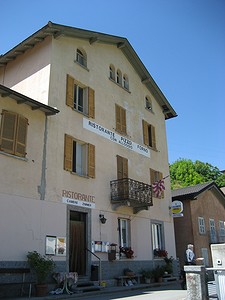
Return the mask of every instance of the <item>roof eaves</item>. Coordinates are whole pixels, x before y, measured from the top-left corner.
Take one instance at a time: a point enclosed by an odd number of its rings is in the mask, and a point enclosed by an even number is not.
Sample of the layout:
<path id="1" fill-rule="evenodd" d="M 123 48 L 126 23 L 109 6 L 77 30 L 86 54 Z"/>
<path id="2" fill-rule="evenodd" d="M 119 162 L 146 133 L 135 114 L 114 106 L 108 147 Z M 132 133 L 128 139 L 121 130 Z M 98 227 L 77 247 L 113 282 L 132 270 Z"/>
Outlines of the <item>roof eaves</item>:
<path id="1" fill-rule="evenodd" d="M 38 109 L 42 111 L 48 116 L 57 114 L 59 111 L 58 109 L 44 104 L 40 102 L 30 98 L 7 87 L 0 84 L 0 95 L 3 97 L 9 97 L 15 100 L 16 100 L 17 104 L 22 104 L 22 103 L 26 104 L 30 106 L 32 110 L 34 110 Z"/>

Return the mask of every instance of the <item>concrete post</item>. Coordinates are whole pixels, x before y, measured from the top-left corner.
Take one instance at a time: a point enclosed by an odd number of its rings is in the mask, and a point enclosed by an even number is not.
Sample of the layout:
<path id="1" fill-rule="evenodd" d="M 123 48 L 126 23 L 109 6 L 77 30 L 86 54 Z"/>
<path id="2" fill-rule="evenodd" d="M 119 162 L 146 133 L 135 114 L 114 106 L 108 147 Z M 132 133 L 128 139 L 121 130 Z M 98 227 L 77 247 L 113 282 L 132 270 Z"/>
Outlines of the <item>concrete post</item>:
<path id="1" fill-rule="evenodd" d="M 184 271 L 186 272 L 187 292 L 187 300 L 208 300 L 207 296 L 206 277 L 205 273 L 206 275 L 205 267 L 200 265 L 187 265 L 189 266 L 184 266 Z"/>

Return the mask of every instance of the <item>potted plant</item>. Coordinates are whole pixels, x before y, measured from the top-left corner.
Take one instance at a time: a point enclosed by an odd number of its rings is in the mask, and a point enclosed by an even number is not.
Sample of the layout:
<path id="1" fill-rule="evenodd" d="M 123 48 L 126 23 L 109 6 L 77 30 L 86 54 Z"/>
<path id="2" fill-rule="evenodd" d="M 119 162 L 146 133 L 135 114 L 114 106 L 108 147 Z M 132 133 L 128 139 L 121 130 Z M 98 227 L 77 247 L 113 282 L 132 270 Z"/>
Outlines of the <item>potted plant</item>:
<path id="1" fill-rule="evenodd" d="M 172 274 L 173 272 L 173 260 L 174 260 L 172 256 L 170 257 L 166 257 L 168 256 L 164 257 L 164 260 L 166 264 L 165 266 L 165 270 L 168 274 Z"/>
<path id="2" fill-rule="evenodd" d="M 55 264 L 51 257 L 48 257 L 44 255 L 39 254 L 36 250 L 32 252 L 28 252 L 27 256 L 28 262 L 31 268 L 35 271 L 37 278 L 36 291 L 36 295 L 39 296 L 43 296 L 47 295 L 48 291 L 48 287 L 46 282 L 47 280 L 48 275 L 52 272 L 55 266 Z"/>
<path id="3" fill-rule="evenodd" d="M 141 273 L 144 278 L 146 284 L 147 283 L 151 283 L 154 278 L 153 273 L 153 271 L 149 269 L 145 270 L 142 270 Z"/>
<path id="4" fill-rule="evenodd" d="M 162 282 L 162 279 L 165 271 L 165 267 L 163 266 L 156 266 L 158 267 L 154 268 L 152 272 L 153 272 L 153 276 L 156 282 Z"/>

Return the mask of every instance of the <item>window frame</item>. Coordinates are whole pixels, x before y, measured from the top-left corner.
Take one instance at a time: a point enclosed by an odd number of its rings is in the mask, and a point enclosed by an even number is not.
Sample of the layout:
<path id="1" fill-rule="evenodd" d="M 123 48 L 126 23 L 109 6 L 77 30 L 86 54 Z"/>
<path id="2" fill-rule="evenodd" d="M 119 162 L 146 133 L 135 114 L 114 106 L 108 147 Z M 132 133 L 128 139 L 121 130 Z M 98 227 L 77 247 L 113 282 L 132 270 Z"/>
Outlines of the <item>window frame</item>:
<path id="1" fill-rule="evenodd" d="M 117 69 L 116 76 L 116 83 L 121 86 L 122 86 L 122 73 L 120 69 Z"/>
<path id="2" fill-rule="evenodd" d="M 65 170 L 77 175 L 91 178 L 95 178 L 95 146 L 92 144 L 81 141 L 69 135 L 65 134 L 64 143 L 64 170 Z M 77 163 L 79 162 L 80 164 Z"/>
<path id="3" fill-rule="evenodd" d="M 115 81 L 115 69 L 114 65 L 110 64 L 109 69 L 109 78 L 114 81 Z"/>
<path id="4" fill-rule="evenodd" d="M 146 96 L 145 99 L 145 108 L 149 111 L 153 112 L 152 101 L 150 98 L 151 97 Z"/>
<path id="5" fill-rule="evenodd" d="M 202 217 L 198 217 L 198 224 L 199 234 L 201 235 L 205 235 L 206 234 L 205 219 Z"/>
<path id="6" fill-rule="evenodd" d="M 118 218 L 118 223 L 119 241 L 119 246 L 122 247 L 130 247 L 131 245 L 131 230 L 130 225 L 131 227 L 130 220 L 131 219 L 123 218 Z M 125 230 L 125 243 L 124 240 L 124 234 L 123 230 Z M 121 225 L 125 224 L 125 228 Z"/>
<path id="7" fill-rule="evenodd" d="M 219 233 L 220 237 L 225 237 L 225 221 L 219 220 Z"/>
<path id="8" fill-rule="evenodd" d="M 0 151 L 19 157 L 25 158 L 26 156 L 27 140 L 28 124 L 29 126 L 28 120 L 27 118 L 20 114 L 6 110 L 3 109 L 1 115 L 0 139 Z"/>
<path id="9" fill-rule="evenodd" d="M 154 259 L 159 257 L 154 254 L 156 249 L 165 250 L 165 238 L 164 227 L 164 223 L 161 221 L 155 220 L 151 220 L 151 232 L 152 250 Z"/>
<path id="10" fill-rule="evenodd" d="M 125 73 L 123 76 L 123 88 L 128 91 L 129 91 L 129 82 L 128 77 Z"/>
<path id="11" fill-rule="evenodd" d="M 158 149 L 156 147 L 156 138 L 155 127 L 143 119 L 142 121 L 143 133 L 143 143 L 152 149 L 154 150 Z"/>
<path id="12" fill-rule="evenodd" d="M 209 221 L 209 222 L 210 238 L 211 242 L 215 243 L 217 240 L 216 231 L 216 227 L 215 220 L 210 218 Z"/>
<path id="13" fill-rule="evenodd" d="M 95 118 L 95 91 L 91 88 L 82 84 L 76 80 L 71 76 L 67 73 L 66 93 L 66 105 L 70 107 L 74 110 L 90 118 Z M 83 103 L 82 108 L 83 106 L 83 111 L 78 109 L 79 105 L 77 105 L 77 100 L 79 103 L 79 99 L 74 96 L 78 96 L 79 92 L 74 92 L 78 90 L 83 90 L 83 100 L 82 98 Z"/>
<path id="14" fill-rule="evenodd" d="M 86 53 L 83 49 L 77 48 L 76 53 L 76 62 L 80 65 L 86 68 L 87 68 L 87 57 Z"/>

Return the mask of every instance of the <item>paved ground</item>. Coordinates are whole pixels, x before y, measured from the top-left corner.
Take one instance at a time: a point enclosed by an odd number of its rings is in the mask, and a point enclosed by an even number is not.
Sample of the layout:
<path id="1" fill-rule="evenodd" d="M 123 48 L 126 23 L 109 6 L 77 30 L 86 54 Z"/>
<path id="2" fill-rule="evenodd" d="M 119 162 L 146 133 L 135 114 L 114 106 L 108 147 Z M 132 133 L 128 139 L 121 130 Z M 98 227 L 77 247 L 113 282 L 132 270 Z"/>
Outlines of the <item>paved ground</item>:
<path id="1" fill-rule="evenodd" d="M 97 292 L 91 292 L 79 294 L 67 295 L 66 294 L 60 295 L 52 295 L 44 297 L 31 297 L 30 300 L 69 300 L 67 299 L 74 300 L 97 300 L 95 299 L 102 300 L 146 300 L 186 300 L 187 294 L 187 290 L 182 290 L 179 283 L 175 282 L 175 283 L 164 284 L 152 286 L 140 285 L 131 288 L 129 287 L 120 287 L 106 288 L 101 291 Z M 27 297 L 23 298 L 14 298 L 9 300 L 29 300 Z"/>

